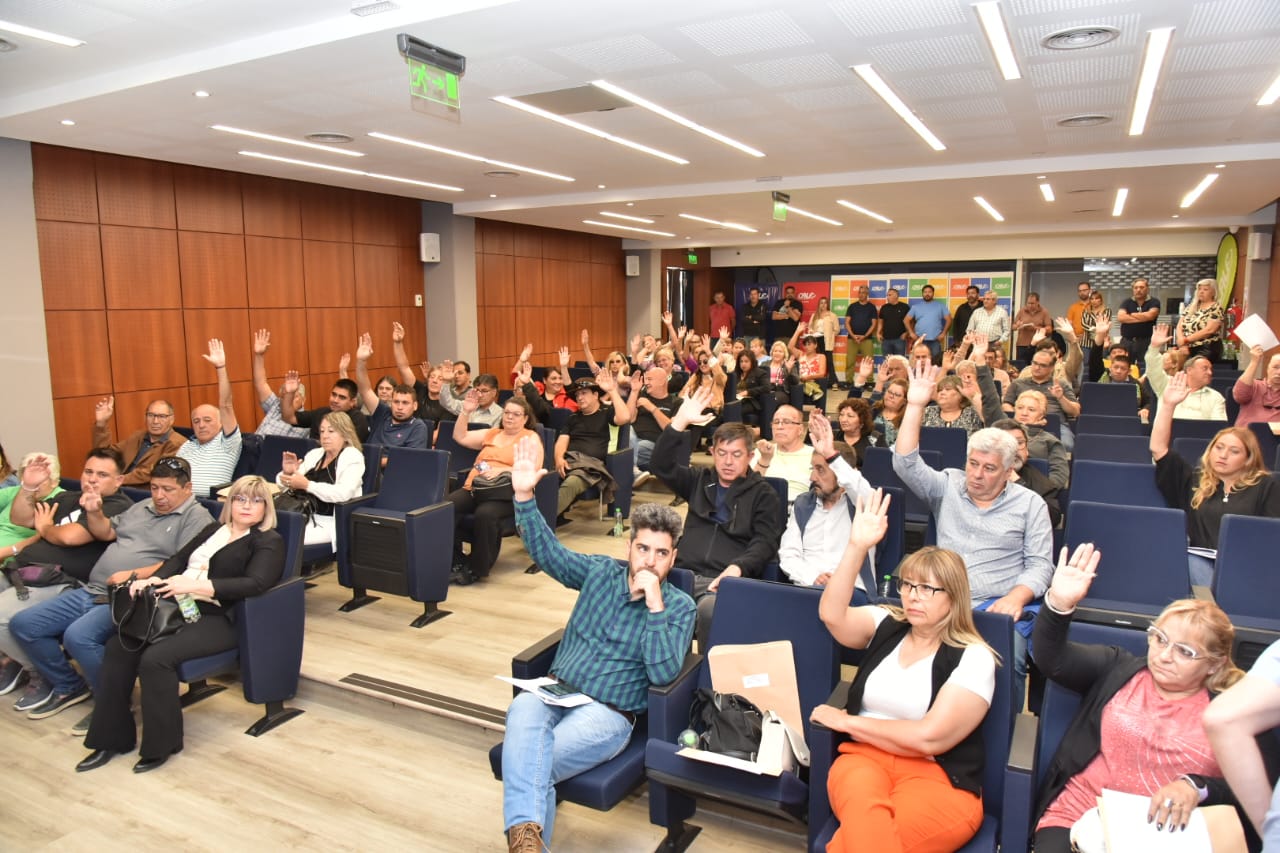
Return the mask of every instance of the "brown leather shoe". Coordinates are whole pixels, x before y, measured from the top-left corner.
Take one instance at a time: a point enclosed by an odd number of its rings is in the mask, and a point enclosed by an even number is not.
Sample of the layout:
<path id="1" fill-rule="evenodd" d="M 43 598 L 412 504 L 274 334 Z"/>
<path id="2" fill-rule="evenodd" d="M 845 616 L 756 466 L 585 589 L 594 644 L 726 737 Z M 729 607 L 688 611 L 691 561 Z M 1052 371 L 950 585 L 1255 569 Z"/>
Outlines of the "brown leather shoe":
<path id="1" fill-rule="evenodd" d="M 543 853 L 544 848 L 541 835 L 542 828 L 539 824 L 532 822 L 525 822 L 511 827 L 508 831 L 509 853 Z"/>

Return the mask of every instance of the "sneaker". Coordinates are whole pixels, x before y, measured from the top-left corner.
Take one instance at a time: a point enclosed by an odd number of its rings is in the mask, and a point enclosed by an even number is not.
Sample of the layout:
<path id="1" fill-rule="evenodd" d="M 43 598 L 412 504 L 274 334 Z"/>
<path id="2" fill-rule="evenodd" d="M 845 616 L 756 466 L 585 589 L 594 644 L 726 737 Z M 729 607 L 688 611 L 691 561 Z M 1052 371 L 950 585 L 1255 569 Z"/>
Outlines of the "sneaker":
<path id="1" fill-rule="evenodd" d="M 19 662 L 10 658 L 0 665 L 0 695 L 8 694 L 21 685 L 24 679 L 24 669 Z"/>
<path id="2" fill-rule="evenodd" d="M 85 685 L 75 692 L 70 694 L 54 694 L 51 699 L 28 714 L 27 719 L 38 720 L 47 718 L 57 714 L 66 709 L 89 699 L 91 695 L 89 687 Z"/>
<path id="3" fill-rule="evenodd" d="M 460 586 L 467 586 L 475 583 L 477 578 L 470 568 L 464 566 L 457 569 L 452 570 L 450 574 L 450 583 Z"/>
<path id="4" fill-rule="evenodd" d="M 646 471 L 642 471 L 637 474 L 633 484 L 633 488 L 638 488 L 652 479 L 654 475 Z"/>
<path id="5" fill-rule="evenodd" d="M 73 736 L 80 737 L 85 737 L 89 729 L 93 716 L 93 712 L 91 711 L 69 729 L 69 733 Z"/>
<path id="6" fill-rule="evenodd" d="M 544 847 L 541 833 L 542 827 L 533 821 L 512 826 L 508 831 L 509 853 L 542 853 Z"/>
<path id="7" fill-rule="evenodd" d="M 28 712 L 51 701 L 53 696 L 53 689 L 51 684 L 38 674 L 32 674 L 29 679 L 26 690 L 13 706 L 15 711 Z"/>

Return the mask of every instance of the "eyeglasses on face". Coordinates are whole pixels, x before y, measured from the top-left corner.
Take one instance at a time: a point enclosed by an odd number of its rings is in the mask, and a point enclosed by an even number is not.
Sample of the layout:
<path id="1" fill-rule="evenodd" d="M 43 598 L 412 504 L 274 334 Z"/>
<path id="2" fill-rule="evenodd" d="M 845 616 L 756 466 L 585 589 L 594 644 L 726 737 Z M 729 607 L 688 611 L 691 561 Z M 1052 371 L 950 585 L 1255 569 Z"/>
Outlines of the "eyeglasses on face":
<path id="1" fill-rule="evenodd" d="M 265 504 L 265 499 L 261 496 L 245 494 L 236 494 L 232 499 L 233 503 L 243 506 L 259 506 Z"/>
<path id="2" fill-rule="evenodd" d="M 905 598 L 907 594 L 911 594 L 923 600 L 930 600 L 936 593 L 945 592 L 944 588 L 932 586 L 927 584 L 915 583 L 898 578 L 897 583 L 900 594 Z"/>
<path id="3" fill-rule="evenodd" d="M 1160 629 L 1153 625 L 1147 628 L 1148 643 L 1162 653 L 1172 645 L 1174 652 L 1174 659 L 1190 662 L 1208 655 L 1188 644 L 1179 642 L 1172 642 L 1168 636 Z"/>
<path id="4" fill-rule="evenodd" d="M 789 419 L 782 419 L 776 418 L 771 421 L 773 426 L 798 426 L 803 425 L 801 421 Z"/>
<path id="5" fill-rule="evenodd" d="M 1032 364 L 1034 366 L 1045 368 L 1050 368 L 1054 366 L 1054 362 L 1050 361 L 1036 360 L 1033 359 Z"/>
<path id="6" fill-rule="evenodd" d="M 166 420 L 174 417 L 173 413 L 161 413 L 151 412 L 147 411 L 145 417 L 150 420 Z"/>

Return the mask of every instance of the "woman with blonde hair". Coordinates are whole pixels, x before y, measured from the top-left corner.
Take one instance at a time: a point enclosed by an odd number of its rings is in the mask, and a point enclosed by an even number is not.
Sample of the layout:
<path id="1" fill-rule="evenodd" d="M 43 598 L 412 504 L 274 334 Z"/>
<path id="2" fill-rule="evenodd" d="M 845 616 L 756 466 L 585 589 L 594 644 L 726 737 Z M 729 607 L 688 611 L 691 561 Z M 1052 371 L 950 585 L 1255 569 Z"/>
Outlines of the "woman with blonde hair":
<path id="1" fill-rule="evenodd" d="M 839 328 L 839 318 L 829 307 L 829 300 L 825 297 L 820 297 L 817 302 L 816 308 L 808 323 L 810 331 L 818 335 L 818 352 L 825 356 L 827 363 L 827 379 L 834 377 L 834 356 Z"/>
<path id="2" fill-rule="evenodd" d="M 76 766 L 78 773 L 104 766 L 114 755 L 132 750 L 138 739 L 131 703 L 135 680 L 141 683 L 142 742 L 134 773 L 154 770 L 183 748 L 183 722 L 177 668 L 183 661 L 215 654 L 235 648 L 239 637 L 226 609 L 235 602 L 265 593 L 281 579 L 285 565 L 285 543 L 275 528 L 277 520 L 269 485 L 260 477 L 251 475 L 239 478 L 229 489 L 219 520 L 207 526 L 174 556 L 164 562 L 149 576 L 129 582 L 129 594 L 135 598 L 150 586 L 162 597 L 193 600 L 198 613 L 173 635 L 136 647 L 114 635 L 106 641 L 101 677 L 95 688 L 96 705 L 84 744 L 93 751 Z"/>
<path id="3" fill-rule="evenodd" d="M 1197 281 L 1195 295 L 1184 311 L 1177 325 L 1175 336 L 1175 344 L 1189 355 L 1204 355 L 1214 362 L 1221 358 L 1223 345 L 1222 334 L 1224 327 L 1225 313 L 1218 301 L 1216 279 L 1205 278 Z"/>
<path id="4" fill-rule="evenodd" d="M 322 418 L 319 430 L 319 447 L 308 452 L 301 460 L 292 452 L 283 453 L 282 468 L 276 479 L 280 486 L 313 495 L 316 502 L 315 512 L 304 531 L 304 544 L 329 544 L 331 548 L 336 546 L 334 505 L 362 494 L 365 462 L 361 444 L 348 413 L 331 411 Z"/>
<path id="5" fill-rule="evenodd" d="M 1169 379 L 1152 425 L 1149 447 L 1156 464 L 1155 473 L 1157 485 L 1169 506 L 1185 510 L 1189 545 L 1193 548 L 1217 551 L 1221 519 L 1228 514 L 1280 518 L 1280 488 L 1267 470 L 1256 436 L 1247 428 L 1227 427 L 1216 434 L 1194 468 L 1178 454 L 1169 452 L 1174 410 L 1189 394 L 1185 373 L 1179 373 Z M 1188 552 L 1189 572 L 1192 585 L 1212 585 L 1215 559 Z"/>
<path id="6" fill-rule="evenodd" d="M 903 607 L 850 606 L 859 567 L 887 530 L 888 497 L 878 490 L 858 499 L 848 544 L 820 599 L 819 615 L 835 639 L 848 648 L 865 650 L 844 709 L 822 704 L 811 713 L 811 720 L 852 737 L 840 747 L 828 779 L 829 800 L 840 827 L 827 848 L 830 853 L 853 851 L 954 851 L 969 841 L 982 823 L 983 808 L 980 796 L 984 754 L 980 728 L 992 700 L 998 658 L 982 639 L 973 622 L 967 570 L 958 553 L 929 546 L 905 558 L 897 570 Z"/>
<path id="7" fill-rule="evenodd" d="M 1068 853 L 1074 836 L 1097 829 L 1094 807 L 1103 788 L 1150 797 L 1147 816 L 1158 829 L 1184 829 L 1197 805 L 1237 804 L 1210 747 L 1201 719 L 1212 697 L 1244 676 L 1230 658 L 1235 632 L 1227 615 L 1210 601 L 1187 599 L 1170 603 L 1147 630 L 1148 650 L 1144 658 L 1117 647 L 1073 643 L 1066 640 L 1072 612 L 1091 586 L 1101 555 L 1089 544 L 1082 544 L 1069 559 L 1064 548 L 1043 606 L 1035 621 L 1032 645 L 1035 664 L 1048 678 L 1082 695 L 1080 706 L 1046 772 L 1036 806 L 1035 850 L 1039 853 Z"/>

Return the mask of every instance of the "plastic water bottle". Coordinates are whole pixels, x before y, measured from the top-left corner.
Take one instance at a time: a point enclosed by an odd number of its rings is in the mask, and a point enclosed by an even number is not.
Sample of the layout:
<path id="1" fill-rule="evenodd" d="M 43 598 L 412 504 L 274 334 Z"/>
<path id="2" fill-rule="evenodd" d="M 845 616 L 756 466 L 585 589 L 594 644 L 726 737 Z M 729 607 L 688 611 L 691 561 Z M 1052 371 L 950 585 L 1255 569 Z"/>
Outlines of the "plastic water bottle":
<path id="1" fill-rule="evenodd" d="M 200 619 L 201 615 L 194 597 L 188 594 L 183 594 L 178 597 L 178 601 L 180 609 L 185 621 L 189 623 L 197 622 Z"/>
<path id="2" fill-rule="evenodd" d="M 615 537 L 620 538 L 624 536 L 624 525 L 622 512 L 620 508 L 615 508 L 614 524 L 612 534 Z"/>
<path id="3" fill-rule="evenodd" d="M 892 575 L 885 573 L 878 586 L 877 591 L 879 598 L 889 598 L 892 594 Z"/>
<path id="4" fill-rule="evenodd" d="M 697 732 L 691 729 L 684 729 L 678 736 L 677 740 L 680 746 L 688 748 L 697 748 L 699 744 L 699 736 Z"/>

